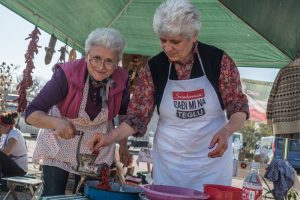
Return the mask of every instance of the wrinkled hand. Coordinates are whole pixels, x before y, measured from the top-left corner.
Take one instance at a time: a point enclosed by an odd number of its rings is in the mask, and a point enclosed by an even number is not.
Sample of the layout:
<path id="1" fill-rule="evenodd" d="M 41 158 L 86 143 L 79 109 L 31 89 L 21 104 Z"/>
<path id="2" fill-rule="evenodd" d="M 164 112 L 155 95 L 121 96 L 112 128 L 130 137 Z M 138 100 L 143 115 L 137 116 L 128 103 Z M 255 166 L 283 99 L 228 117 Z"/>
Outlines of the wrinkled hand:
<path id="1" fill-rule="evenodd" d="M 120 162 L 124 164 L 125 167 L 127 167 L 131 165 L 133 161 L 133 155 L 131 155 L 128 149 L 129 148 L 121 147 L 120 146 L 119 152 L 120 158 Z"/>
<path id="2" fill-rule="evenodd" d="M 64 139 L 70 139 L 74 138 L 76 129 L 75 128 L 73 124 L 68 120 L 64 118 L 61 118 L 59 121 L 58 125 L 54 132 L 54 134 Z"/>
<path id="3" fill-rule="evenodd" d="M 113 136 L 112 138 L 112 134 L 103 134 L 95 133 L 91 139 L 87 142 L 87 146 L 89 150 L 93 152 L 95 151 L 99 151 L 100 147 L 103 147 L 108 146 L 115 142 Z"/>
<path id="4" fill-rule="evenodd" d="M 209 148 L 213 148 L 216 144 L 217 145 L 215 149 L 213 151 L 209 152 L 208 157 L 214 158 L 219 157 L 221 157 L 224 153 L 228 147 L 228 140 L 232 133 L 231 133 L 227 130 L 224 128 L 223 127 L 220 131 L 215 134 L 210 143 Z"/>

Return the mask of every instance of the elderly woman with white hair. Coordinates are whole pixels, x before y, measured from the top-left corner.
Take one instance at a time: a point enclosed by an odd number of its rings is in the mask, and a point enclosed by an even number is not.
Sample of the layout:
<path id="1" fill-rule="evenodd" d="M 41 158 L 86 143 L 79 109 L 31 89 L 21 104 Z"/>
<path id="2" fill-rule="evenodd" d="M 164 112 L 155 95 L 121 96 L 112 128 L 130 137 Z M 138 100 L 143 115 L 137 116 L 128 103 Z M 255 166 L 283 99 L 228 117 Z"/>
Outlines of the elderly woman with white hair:
<path id="1" fill-rule="evenodd" d="M 98 133 L 107 134 L 113 127 L 113 120 L 117 115 L 121 116 L 126 114 L 130 95 L 128 73 L 125 69 L 117 66 L 122 57 L 125 46 L 125 41 L 122 35 L 117 30 L 110 28 L 100 28 L 91 32 L 86 40 L 85 47 L 85 57 L 75 61 L 56 65 L 56 69 L 52 78 L 44 87 L 28 107 L 26 110 L 26 122 L 41 129 L 37 139 L 37 145 L 34 151 L 33 158 L 33 162 L 42 165 L 44 190 L 42 196 L 64 195 L 69 173 L 79 174 L 76 170 L 79 164 L 78 160 L 76 156 L 77 152 L 85 154 L 89 154 L 93 153 L 85 145 L 94 133 Z M 114 154 L 114 145 L 101 148 L 94 164 L 106 163 L 109 165 L 113 164 Z M 83 133 L 83 137 L 75 133 Z M 125 146 L 123 149 L 129 150 Z"/>
<path id="2" fill-rule="evenodd" d="M 131 135 L 139 136 L 144 134 L 156 105 L 159 115 L 159 119 L 153 146 L 153 176 L 154 184 L 162 184 L 192 188 L 203 191 L 203 184 L 218 184 L 231 185 L 232 175 L 232 134 L 241 127 L 249 115 L 249 111 L 247 97 L 243 94 L 237 67 L 232 59 L 223 51 L 217 48 L 197 41 L 200 27 L 199 13 L 189 0 L 168 0 L 160 5 L 156 11 L 153 22 L 154 31 L 159 35 L 160 45 L 163 51 L 149 60 L 139 76 L 139 81 L 133 92 L 133 96 L 127 113 L 127 117 L 119 127 L 106 135 L 95 135 L 88 146 L 93 150 Z"/>

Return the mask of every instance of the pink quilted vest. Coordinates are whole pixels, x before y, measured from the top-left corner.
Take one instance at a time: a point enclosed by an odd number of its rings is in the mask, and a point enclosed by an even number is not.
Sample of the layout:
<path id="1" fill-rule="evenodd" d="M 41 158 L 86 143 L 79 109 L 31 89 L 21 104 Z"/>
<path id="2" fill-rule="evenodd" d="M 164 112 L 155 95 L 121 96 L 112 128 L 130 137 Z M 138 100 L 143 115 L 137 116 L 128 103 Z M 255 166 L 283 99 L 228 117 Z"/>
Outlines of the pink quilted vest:
<path id="1" fill-rule="evenodd" d="M 87 70 L 87 64 L 84 58 L 73 61 L 65 63 L 60 65 L 64 72 L 66 76 L 68 83 L 68 93 L 66 97 L 63 101 L 58 104 L 58 107 L 62 115 L 69 118 L 73 118 L 73 119 L 78 117 L 78 113 L 82 99 L 84 86 L 85 85 Z M 120 67 L 116 67 L 118 68 L 112 73 L 112 78 L 116 84 L 116 87 L 110 89 L 108 96 L 108 111 L 109 109 L 108 117 L 111 121 L 118 113 L 121 106 L 122 97 L 123 95 L 123 91 L 126 87 L 126 83 L 128 78 L 128 72 L 124 69 Z"/>

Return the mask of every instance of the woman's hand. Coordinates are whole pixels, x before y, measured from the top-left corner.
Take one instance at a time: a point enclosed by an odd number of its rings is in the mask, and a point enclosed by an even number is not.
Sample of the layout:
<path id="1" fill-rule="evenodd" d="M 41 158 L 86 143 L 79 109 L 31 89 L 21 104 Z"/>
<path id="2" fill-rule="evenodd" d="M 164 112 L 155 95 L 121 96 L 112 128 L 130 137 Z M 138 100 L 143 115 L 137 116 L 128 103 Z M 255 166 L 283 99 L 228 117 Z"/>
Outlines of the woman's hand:
<path id="1" fill-rule="evenodd" d="M 33 112 L 26 118 L 26 122 L 27 122 L 33 126 L 40 128 L 50 129 L 54 130 L 54 134 L 64 139 L 69 139 L 74 138 L 76 129 L 75 128 L 73 124 L 68 120 L 64 118 L 57 117 L 49 115 L 47 113 L 38 110 Z"/>
<path id="2" fill-rule="evenodd" d="M 233 133 L 237 130 L 241 128 L 246 119 L 246 113 L 242 112 L 237 112 L 233 114 L 232 114 L 230 118 L 228 123 L 219 131 L 215 134 L 209 146 L 209 148 L 213 148 L 217 143 L 217 146 L 213 151 L 209 152 L 208 156 L 212 158 L 221 157 L 227 149 L 228 147 L 228 140 Z"/>
<path id="3" fill-rule="evenodd" d="M 108 146 L 112 144 L 117 141 L 121 140 L 137 132 L 130 126 L 127 123 L 123 122 L 118 126 L 118 127 L 112 130 L 113 131 L 107 134 L 100 134 L 95 133 L 91 139 L 91 140 L 88 141 L 87 145 L 88 147 L 92 152 L 97 151 L 101 148 L 100 147 Z"/>
<path id="4" fill-rule="evenodd" d="M 209 152 L 208 157 L 214 158 L 219 157 L 221 157 L 227 149 L 228 147 L 228 140 L 232 133 L 225 128 L 223 128 L 218 132 L 216 133 L 211 141 L 210 145 L 209 146 L 210 149 L 214 147 L 217 143 L 217 146 L 213 151 Z"/>
<path id="5" fill-rule="evenodd" d="M 87 147 L 88 147 L 90 151 L 95 152 L 93 151 L 97 151 L 102 147 L 108 146 L 112 144 L 116 141 L 116 139 L 112 133 L 107 134 L 95 133 L 92 138 L 88 141 L 87 142 Z"/>
<path id="6" fill-rule="evenodd" d="M 68 120 L 64 118 L 60 118 L 57 123 L 57 128 L 55 129 L 54 134 L 64 139 L 70 139 L 74 138 L 76 129 L 75 128 L 73 124 Z"/>

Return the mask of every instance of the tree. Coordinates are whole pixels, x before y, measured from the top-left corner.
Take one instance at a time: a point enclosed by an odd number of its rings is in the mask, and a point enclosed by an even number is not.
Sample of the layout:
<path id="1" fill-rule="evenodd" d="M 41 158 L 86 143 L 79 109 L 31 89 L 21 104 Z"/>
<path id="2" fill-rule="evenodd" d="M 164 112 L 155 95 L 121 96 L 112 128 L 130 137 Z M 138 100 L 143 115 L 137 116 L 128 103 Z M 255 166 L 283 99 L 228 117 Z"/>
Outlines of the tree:
<path id="1" fill-rule="evenodd" d="M 27 90 L 28 96 L 31 97 L 35 97 L 39 92 L 42 89 L 43 85 L 41 79 L 37 77 L 34 77 L 33 80 L 33 85 L 28 89 Z"/>
<path id="2" fill-rule="evenodd" d="M 0 66 L 0 111 L 4 111 L 8 108 L 6 108 L 6 103 L 5 99 L 9 93 L 16 94 L 19 92 L 15 89 L 17 89 L 17 85 L 21 82 L 23 76 L 19 76 L 15 79 L 13 79 L 12 74 L 21 66 L 16 66 L 12 64 L 8 64 L 4 62 L 2 62 Z M 32 97 L 36 96 L 39 91 L 43 87 L 44 83 L 40 78 L 36 77 L 34 77 L 33 82 L 33 86 L 28 89 L 27 90 L 28 96 Z"/>
<path id="3" fill-rule="evenodd" d="M 33 83 L 31 87 L 26 90 L 26 92 L 28 95 L 28 97 L 35 97 L 37 95 L 44 85 L 44 83 L 41 78 L 34 76 L 32 82 L 33 80 Z M 22 81 L 23 77 L 22 75 L 21 75 L 17 77 L 17 80 L 15 84 L 14 85 L 16 90 L 17 85 Z"/>
<path id="4" fill-rule="evenodd" d="M 12 83 L 12 75 L 11 75 L 13 71 L 17 69 L 17 66 L 15 66 L 12 64 L 8 64 L 4 62 L 2 62 L 0 66 L 0 111 L 6 110 L 5 105 L 5 97 L 9 91 L 9 89 Z"/>
<path id="5" fill-rule="evenodd" d="M 261 137 L 272 136 L 273 134 L 272 126 L 268 125 L 265 123 L 259 123 L 258 130 L 259 134 L 260 132 Z"/>
<path id="6" fill-rule="evenodd" d="M 258 141 L 259 141 L 261 137 L 269 136 L 273 135 L 272 128 L 272 127 L 264 123 L 260 122 L 247 121 L 244 125 L 244 126 L 238 131 L 242 133 L 244 138 L 244 142 L 246 142 L 245 151 L 250 154 L 250 156 L 254 154 L 255 146 L 257 142 Z"/>

